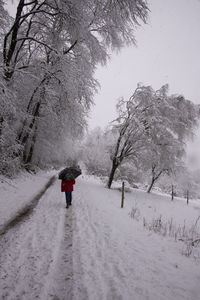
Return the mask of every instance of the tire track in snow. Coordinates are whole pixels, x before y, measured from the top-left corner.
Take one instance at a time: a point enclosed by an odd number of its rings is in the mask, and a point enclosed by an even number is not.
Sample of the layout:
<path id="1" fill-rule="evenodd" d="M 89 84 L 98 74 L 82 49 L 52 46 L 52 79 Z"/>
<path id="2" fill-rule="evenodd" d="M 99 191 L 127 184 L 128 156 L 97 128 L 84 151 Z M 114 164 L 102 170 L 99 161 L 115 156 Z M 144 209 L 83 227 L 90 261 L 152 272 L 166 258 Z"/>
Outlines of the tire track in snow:
<path id="1" fill-rule="evenodd" d="M 3 227 L 0 228 L 0 236 L 6 233 L 7 231 L 15 226 L 19 223 L 25 220 L 23 219 L 26 218 L 33 212 L 33 210 L 37 205 L 39 201 L 44 194 L 51 185 L 55 182 L 56 178 L 55 176 L 52 176 L 49 180 L 45 185 L 43 189 L 31 200 L 30 199 L 30 203 L 18 211 L 18 213 L 12 218 L 5 223 Z"/>
<path id="2" fill-rule="evenodd" d="M 38 299 L 44 300 L 47 299 L 56 299 L 58 293 L 59 299 L 67 299 L 66 294 L 64 289 L 57 291 L 56 288 L 65 286 L 64 278 L 70 274 L 70 280 L 68 280 L 68 289 L 72 291 L 72 258 L 67 256 L 70 250 L 66 248 L 72 244 L 72 233 L 68 234 L 69 230 L 66 230 L 65 226 L 71 227 L 69 215 L 66 211 L 64 200 L 60 193 L 60 186 L 54 184 L 43 196 L 31 213 L 19 223 L 1 236 L 0 243 L 0 299 L 4 299 L 9 300 L 13 299 L 17 300 Z M 58 278 L 57 273 L 64 275 Z M 60 260 L 61 254 L 64 259 Z M 65 250 L 69 251 L 66 255 Z M 53 290 L 53 294 L 49 294 Z M 51 287 L 49 284 L 51 281 Z"/>
<path id="3" fill-rule="evenodd" d="M 72 236 L 73 232 L 72 227 L 72 213 L 71 209 L 66 212 L 66 215 L 64 221 L 62 224 L 62 231 L 65 234 L 60 238 L 60 242 L 56 246 L 54 250 L 54 255 L 55 259 L 51 265 L 49 273 L 51 274 L 50 278 L 48 277 L 46 282 L 46 286 L 47 287 L 43 288 L 44 292 L 40 299 L 65 300 L 72 299 L 73 295 L 72 284 L 73 276 L 72 253 Z"/>

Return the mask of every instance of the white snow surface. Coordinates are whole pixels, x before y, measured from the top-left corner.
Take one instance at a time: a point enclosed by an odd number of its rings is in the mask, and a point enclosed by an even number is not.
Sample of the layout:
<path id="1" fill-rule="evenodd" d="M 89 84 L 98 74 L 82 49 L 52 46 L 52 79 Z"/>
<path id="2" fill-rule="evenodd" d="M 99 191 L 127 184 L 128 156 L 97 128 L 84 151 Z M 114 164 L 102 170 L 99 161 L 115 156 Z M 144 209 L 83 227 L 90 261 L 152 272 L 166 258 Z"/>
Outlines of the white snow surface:
<path id="1" fill-rule="evenodd" d="M 48 172 L 41 172 L 36 175 L 27 172 L 22 174 L 17 178 L 11 180 L 0 175 L 0 228 L 9 220 L 15 216 L 17 212 L 24 208 L 30 201 L 31 199 L 35 197 L 38 193 L 45 185 L 48 181 L 55 173 L 55 171 Z"/>
<path id="2" fill-rule="evenodd" d="M 154 193 L 148 194 L 140 190 L 133 189 L 125 194 L 124 209 L 121 208 L 121 195 L 119 190 L 115 189 L 108 190 L 99 179 L 91 176 L 82 175 L 76 181 L 73 194 L 73 203 L 69 210 L 65 208 L 64 194 L 60 192 L 60 180 L 55 182 L 42 197 L 32 213 L 19 224 L 0 237 L 0 299 L 26 299 L 81 300 L 134 300 L 198 300 L 200 293 L 200 258 L 187 257 L 182 254 L 183 242 L 174 240 L 171 236 L 162 236 L 143 227 L 143 217 L 148 222 L 162 215 L 162 219 L 167 221 L 173 218 L 174 224 L 187 227 L 193 225 L 200 214 L 200 204 L 196 201 L 191 201 L 188 206 L 185 200 L 176 198 L 172 203 L 169 196 Z M 32 179 L 32 185 L 19 187 L 14 194 L 10 192 L 13 188 L 5 184 L 3 189 L 8 198 L 0 198 L 0 213 L 1 223 L 3 223 L 5 210 L 5 199 L 9 202 L 13 201 L 13 206 L 9 206 L 9 216 L 13 215 L 17 206 L 14 198 L 19 199 L 19 195 L 28 201 L 42 187 L 41 174 Z M 131 218 L 130 213 L 135 206 L 140 213 L 137 218 Z M 47 174 L 42 185 L 49 178 L 50 174 Z"/>

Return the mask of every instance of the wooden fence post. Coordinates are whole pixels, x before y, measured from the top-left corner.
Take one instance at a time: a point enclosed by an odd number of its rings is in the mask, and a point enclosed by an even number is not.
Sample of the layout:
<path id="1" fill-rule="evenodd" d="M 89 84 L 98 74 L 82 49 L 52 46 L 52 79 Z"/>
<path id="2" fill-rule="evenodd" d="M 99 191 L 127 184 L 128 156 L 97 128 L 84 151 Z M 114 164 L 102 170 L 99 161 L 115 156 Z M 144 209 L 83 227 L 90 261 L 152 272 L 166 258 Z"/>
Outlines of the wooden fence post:
<path id="1" fill-rule="evenodd" d="M 172 202 L 174 199 L 174 186 L 172 184 L 171 197 Z"/>
<path id="2" fill-rule="evenodd" d="M 189 190 L 187 190 L 187 206 L 189 203 Z"/>
<path id="3" fill-rule="evenodd" d="M 123 208 L 124 204 L 124 180 L 122 183 L 122 190 L 121 203 L 121 208 Z"/>

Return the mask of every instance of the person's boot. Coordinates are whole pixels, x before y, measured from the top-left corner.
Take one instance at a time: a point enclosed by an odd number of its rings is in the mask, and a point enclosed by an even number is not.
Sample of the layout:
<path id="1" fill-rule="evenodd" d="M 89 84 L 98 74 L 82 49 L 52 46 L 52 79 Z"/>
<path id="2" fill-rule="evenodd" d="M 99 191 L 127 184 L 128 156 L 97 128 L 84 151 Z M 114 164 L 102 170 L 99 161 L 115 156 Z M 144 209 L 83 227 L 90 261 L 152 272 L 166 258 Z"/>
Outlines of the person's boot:
<path id="1" fill-rule="evenodd" d="M 66 208 L 69 208 L 69 204 L 66 204 Z"/>

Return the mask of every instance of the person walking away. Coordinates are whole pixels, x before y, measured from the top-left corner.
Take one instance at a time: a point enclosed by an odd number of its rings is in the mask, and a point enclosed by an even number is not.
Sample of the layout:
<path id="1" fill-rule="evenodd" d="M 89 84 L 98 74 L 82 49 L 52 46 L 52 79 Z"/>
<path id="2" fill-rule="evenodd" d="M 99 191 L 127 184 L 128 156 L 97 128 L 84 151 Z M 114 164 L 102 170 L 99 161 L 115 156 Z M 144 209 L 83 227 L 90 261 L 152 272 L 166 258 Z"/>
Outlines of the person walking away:
<path id="1" fill-rule="evenodd" d="M 75 180 L 73 179 L 71 180 L 62 180 L 61 183 L 61 192 L 65 192 L 66 202 L 66 208 L 68 208 L 72 203 L 72 197 L 73 185 L 75 184 Z"/>

